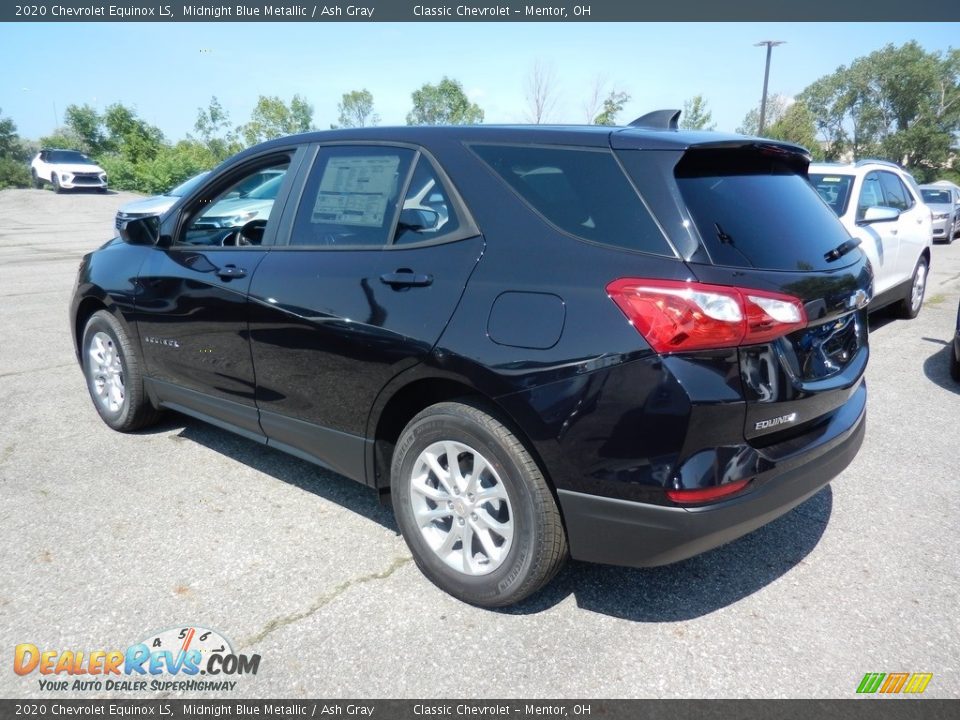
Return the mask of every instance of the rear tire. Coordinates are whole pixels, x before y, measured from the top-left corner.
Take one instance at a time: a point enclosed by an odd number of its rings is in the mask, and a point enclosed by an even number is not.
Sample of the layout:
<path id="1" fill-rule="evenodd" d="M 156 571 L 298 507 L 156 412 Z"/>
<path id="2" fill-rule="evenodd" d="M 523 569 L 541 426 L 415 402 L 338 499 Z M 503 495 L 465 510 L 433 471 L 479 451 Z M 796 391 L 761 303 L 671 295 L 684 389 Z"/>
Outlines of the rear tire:
<path id="1" fill-rule="evenodd" d="M 142 370 L 143 365 L 137 351 L 120 322 L 105 309 L 92 314 L 85 327 L 81 347 L 82 364 L 89 392 L 94 405 L 104 422 L 113 429 L 122 432 L 129 432 L 140 429 L 156 422 L 161 413 L 151 404 L 144 388 Z"/>
<path id="2" fill-rule="evenodd" d="M 960 355 L 960 348 L 957 347 L 958 343 L 955 339 L 951 344 L 950 353 L 950 372 L 953 379 L 960 382 Z"/>
<path id="3" fill-rule="evenodd" d="M 898 309 L 898 313 L 901 318 L 908 319 L 916 318 L 922 307 L 925 292 L 928 273 L 928 261 L 922 256 L 918 261 L 911 279 L 909 294 L 900 302 Z"/>
<path id="4" fill-rule="evenodd" d="M 35 189 L 42 189 L 44 183 L 38 176 L 35 169 L 31 169 L 31 176 L 32 184 Z"/>
<path id="5" fill-rule="evenodd" d="M 55 173 L 51 175 L 51 179 L 53 187 L 54 192 L 58 194 L 62 193 L 63 189 L 60 183 L 58 176 Z"/>
<path id="6" fill-rule="evenodd" d="M 419 568 L 436 586 L 464 602 L 483 607 L 499 607 L 519 602 L 547 584 L 562 566 L 567 556 L 566 538 L 557 504 L 539 466 L 518 437 L 486 408 L 468 401 L 440 403 L 427 408 L 411 420 L 398 439 L 391 466 L 391 492 L 396 520 Z"/>

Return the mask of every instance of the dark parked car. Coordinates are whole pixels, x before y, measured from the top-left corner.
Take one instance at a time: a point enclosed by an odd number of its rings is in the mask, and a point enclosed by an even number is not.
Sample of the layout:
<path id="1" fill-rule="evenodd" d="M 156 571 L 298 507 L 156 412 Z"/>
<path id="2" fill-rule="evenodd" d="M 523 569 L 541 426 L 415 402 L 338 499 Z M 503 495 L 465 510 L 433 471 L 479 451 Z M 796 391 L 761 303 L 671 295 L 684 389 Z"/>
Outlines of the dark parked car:
<path id="1" fill-rule="evenodd" d="M 748 533 L 810 497 L 848 465 L 860 446 L 865 428 L 866 306 L 872 286 L 870 266 L 842 226 L 805 179 L 810 156 L 797 146 L 755 138 L 677 131 L 675 116 L 649 115 L 629 127 L 406 127 L 319 132 L 270 141 L 231 158 L 161 217 L 136 219 L 81 264 L 71 309 L 72 332 L 93 403 L 106 424 L 122 432 L 143 428 L 165 407 L 208 421 L 363 482 L 392 502 L 397 521 L 419 567 L 433 582 L 460 599 L 486 607 L 515 603 L 545 585 L 567 558 L 645 567 L 680 561 Z M 205 217 L 247 177 L 269 170 L 285 173 L 268 215 L 231 228 Z"/>
<path id="2" fill-rule="evenodd" d="M 950 361 L 950 368 L 952 377 L 956 380 L 960 382 L 960 306 L 958 306 L 956 328 L 952 345 L 952 351 Z"/>

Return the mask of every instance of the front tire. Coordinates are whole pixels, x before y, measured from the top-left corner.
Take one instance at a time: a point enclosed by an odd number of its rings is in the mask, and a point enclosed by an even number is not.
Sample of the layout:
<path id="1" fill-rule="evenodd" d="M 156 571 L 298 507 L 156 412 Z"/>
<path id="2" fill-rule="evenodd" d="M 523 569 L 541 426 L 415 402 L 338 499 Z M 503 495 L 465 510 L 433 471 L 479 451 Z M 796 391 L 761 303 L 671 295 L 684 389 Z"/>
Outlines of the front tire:
<path id="1" fill-rule="evenodd" d="M 960 349 L 956 340 L 951 343 L 950 354 L 950 372 L 953 379 L 960 382 Z"/>
<path id="2" fill-rule="evenodd" d="M 150 402 L 143 385 L 142 363 L 136 349 L 119 321 L 105 309 L 93 314 L 86 324 L 81 345 L 83 368 L 92 401 L 103 421 L 114 430 L 128 432 L 140 429 L 156 422 L 160 413 Z"/>
<path id="3" fill-rule="evenodd" d="M 899 314 L 901 318 L 908 319 L 912 319 L 916 318 L 922 308 L 929 268 L 927 258 L 921 257 L 917 262 L 911 281 L 909 294 L 900 302 L 899 309 Z"/>
<path id="4" fill-rule="evenodd" d="M 536 461 L 515 434 L 484 407 L 467 402 L 442 402 L 429 407 L 414 417 L 401 434 L 394 453 L 391 471 L 391 491 L 396 520 L 419 568 L 438 587 L 464 602 L 483 607 L 499 607 L 519 602 L 543 587 L 561 568 L 567 556 L 566 539 L 557 504 Z"/>
<path id="5" fill-rule="evenodd" d="M 54 192 L 58 194 L 62 193 L 63 189 L 61 185 L 57 174 L 55 173 L 51 175 L 51 179 L 53 187 Z"/>

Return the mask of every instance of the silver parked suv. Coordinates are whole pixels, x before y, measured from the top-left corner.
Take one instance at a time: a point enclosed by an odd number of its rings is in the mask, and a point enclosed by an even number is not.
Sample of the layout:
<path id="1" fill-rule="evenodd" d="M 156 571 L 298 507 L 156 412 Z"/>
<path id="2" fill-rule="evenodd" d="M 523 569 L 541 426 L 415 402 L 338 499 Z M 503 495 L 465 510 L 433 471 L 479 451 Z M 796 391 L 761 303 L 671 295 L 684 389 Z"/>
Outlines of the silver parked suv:
<path id="1" fill-rule="evenodd" d="M 960 230 L 960 188 L 946 183 L 939 183 L 921 186 L 921 194 L 923 200 L 931 210 L 933 217 L 932 235 L 934 241 L 942 241 L 951 244 Z"/>

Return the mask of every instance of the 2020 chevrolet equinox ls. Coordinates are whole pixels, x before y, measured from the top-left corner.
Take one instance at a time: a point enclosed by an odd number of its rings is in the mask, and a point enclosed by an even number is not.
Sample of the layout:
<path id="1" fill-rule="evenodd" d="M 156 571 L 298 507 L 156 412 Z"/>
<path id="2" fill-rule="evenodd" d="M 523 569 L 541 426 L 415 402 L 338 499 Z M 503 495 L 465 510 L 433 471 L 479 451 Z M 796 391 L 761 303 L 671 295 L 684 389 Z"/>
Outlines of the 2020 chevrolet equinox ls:
<path id="1" fill-rule="evenodd" d="M 676 114 L 660 112 L 625 127 L 430 127 L 372 128 L 317 132 L 269 141 L 227 160 L 161 217 L 126 222 L 117 238 L 83 258 L 71 307 L 72 331 L 93 404 L 107 425 L 124 432 L 144 427 L 169 407 L 322 465 L 390 496 L 399 527 L 419 567 L 432 582 L 462 600 L 486 607 L 513 604 L 546 585 L 567 558 L 643 567 L 679 561 L 750 532 L 812 496 L 850 463 L 861 443 L 865 426 L 866 306 L 872 288 L 871 266 L 806 178 L 809 156 L 801 147 L 756 138 L 676 130 Z M 235 199 L 234 224 L 207 215 L 249 178 L 266 171 L 283 176 L 268 212 L 247 213 Z"/>

